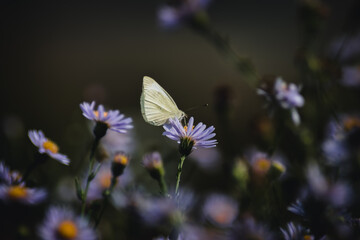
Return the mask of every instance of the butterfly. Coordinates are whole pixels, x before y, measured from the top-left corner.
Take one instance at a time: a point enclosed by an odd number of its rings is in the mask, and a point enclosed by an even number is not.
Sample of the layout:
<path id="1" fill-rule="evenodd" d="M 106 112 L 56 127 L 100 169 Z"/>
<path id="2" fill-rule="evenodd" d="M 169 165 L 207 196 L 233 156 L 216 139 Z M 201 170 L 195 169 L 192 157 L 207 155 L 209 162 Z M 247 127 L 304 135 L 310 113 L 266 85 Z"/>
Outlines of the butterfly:
<path id="1" fill-rule="evenodd" d="M 157 126 L 160 126 L 166 123 L 169 118 L 176 118 L 180 120 L 184 118 L 186 114 L 178 108 L 175 102 L 171 96 L 153 79 L 145 75 L 143 79 L 143 84 L 142 93 L 140 99 L 141 110 L 144 120 L 150 124 Z"/>

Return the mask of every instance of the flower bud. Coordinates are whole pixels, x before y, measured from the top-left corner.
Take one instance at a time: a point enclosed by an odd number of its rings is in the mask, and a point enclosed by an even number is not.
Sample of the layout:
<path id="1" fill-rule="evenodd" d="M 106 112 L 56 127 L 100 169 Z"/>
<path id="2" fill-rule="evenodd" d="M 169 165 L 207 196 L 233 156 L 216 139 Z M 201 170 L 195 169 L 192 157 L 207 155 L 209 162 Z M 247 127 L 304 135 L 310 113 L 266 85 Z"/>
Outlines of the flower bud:
<path id="1" fill-rule="evenodd" d="M 121 152 L 120 152 L 116 154 L 115 155 L 113 159 L 111 168 L 113 176 L 116 177 L 120 176 L 123 172 L 125 168 L 128 164 L 129 160 L 128 156 Z"/>
<path id="2" fill-rule="evenodd" d="M 152 178 L 153 178 L 156 180 L 160 180 L 165 174 L 165 170 L 164 170 L 161 156 L 159 152 L 154 152 L 152 153 L 146 154 L 143 159 L 143 164 L 144 166 L 148 171 Z"/>

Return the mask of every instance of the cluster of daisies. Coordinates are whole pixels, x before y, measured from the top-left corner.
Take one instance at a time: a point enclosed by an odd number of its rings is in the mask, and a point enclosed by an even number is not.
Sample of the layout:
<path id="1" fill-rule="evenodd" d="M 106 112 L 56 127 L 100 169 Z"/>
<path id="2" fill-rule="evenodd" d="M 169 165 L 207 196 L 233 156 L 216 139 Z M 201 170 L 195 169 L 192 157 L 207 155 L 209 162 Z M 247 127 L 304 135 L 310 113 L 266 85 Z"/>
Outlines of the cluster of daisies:
<path id="1" fill-rule="evenodd" d="M 117 110 L 106 110 L 102 104 L 95 108 L 95 102 L 89 103 L 85 102 L 79 105 L 84 116 L 93 122 L 94 143 L 90 153 L 89 172 L 84 181 L 75 180 L 76 193 L 81 205 L 81 211 L 76 211 L 65 206 L 51 205 L 47 211 L 42 224 L 40 224 L 37 231 L 40 238 L 48 240 L 71 239 L 85 240 L 98 239 L 96 228 L 100 221 L 107 201 L 109 201 L 114 189 L 124 186 L 132 179 L 131 174 L 126 167 L 129 162 L 129 156 L 123 152 L 114 153 L 111 162 L 95 162 L 94 154 L 101 138 L 105 136 L 108 130 L 122 134 L 126 134 L 128 130 L 133 128 L 132 119 L 123 115 Z M 19 204 L 29 206 L 44 203 L 48 196 L 46 189 L 33 187 L 28 184 L 31 174 L 39 165 L 46 164 L 48 159 L 55 159 L 60 163 L 71 167 L 71 160 L 59 151 L 59 146 L 54 142 L 45 136 L 41 130 L 29 130 L 28 135 L 29 139 L 37 148 L 33 162 L 24 174 L 9 169 L 4 163 L 0 162 L 0 199 L 6 204 L 15 206 Z M 196 125 L 192 116 L 187 125 L 183 126 L 178 119 L 170 119 L 164 127 L 165 131 L 163 135 L 178 142 L 180 147 L 180 153 L 188 155 L 196 148 L 211 148 L 216 146 L 216 140 L 212 139 L 215 135 L 213 127 L 206 128 L 206 124 L 200 123 Z M 160 153 L 154 152 L 144 156 L 143 165 L 154 179 L 159 181 L 161 188 L 169 203 L 163 205 L 166 212 L 176 205 L 167 193 L 167 188 L 164 179 L 164 170 Z M 122 206 L 134 196 L 127 196 L 125 202 L 123 193 L 115 198 L 118 206 Z M 98 200 L 104 201 L 98 214 L 93 214 L 92 203 Z M 149 212 L 148 216 L 152 215 L 148 205 L 139 203 L 142 213 Z M 140 201 L 138 196 L 136 201 Z M 149 218 L 149 222 L 154 220 Z"/>

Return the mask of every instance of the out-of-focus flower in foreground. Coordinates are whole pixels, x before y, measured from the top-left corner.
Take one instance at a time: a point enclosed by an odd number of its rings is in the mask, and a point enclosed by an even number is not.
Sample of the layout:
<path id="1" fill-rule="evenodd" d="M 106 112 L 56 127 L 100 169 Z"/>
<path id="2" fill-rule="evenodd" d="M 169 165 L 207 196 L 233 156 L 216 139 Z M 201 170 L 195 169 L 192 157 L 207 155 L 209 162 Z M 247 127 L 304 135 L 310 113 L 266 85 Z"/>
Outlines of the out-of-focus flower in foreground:
<path id="1" fill-rule="evenodd" d="M 93 228 L 89 226 L 88 222 L 84 219 L 75 215 L 71 210 L 65 208 L 57 207 L 51 207 L 48 211 L 42 224 L 39 228 L 38 232 L 41 239 L 48 240 L 93 240 L 98 239 L 97 235 Z"/>
<path id="2" fill-rule="evenodd" d="M 31 130 L 27 133 L 31 141 L 34 145 L 38 147 L 39 153 L 43 154 L 47 154 L 47 155 L 65 165 L 69 165 L 70 161 L 67 156 L 59 153 L 59 148 L 57 144 L 45 137 L 44 133 L 40 130 Z"/>
<path id="3" fill-rule="evenodd" d="M 174 118 L 175 119 L 169 119 L 169 124 L 165 124 L 163 127 L 165 130 L 164 135 L 169 138 L 178 142 L 179 144 L 179 151 L 182 156 L 187 156 L 191 153 L 193 149 L 200 148 L 209 148 L 216 147 L 217 141 L 218 140 L 212 139 L 216 134 L 212 132 L 216 129 L 213 126 L 206 128 L 206 125 L 200 122 L 195 126 L 193 117 L 191 117 L 187 126 L 183 126 L 178 119 Z"/>
<path id="4" fill-rule="evenodd" d="M 3 162 L 0 162 L 0 183 L 2 183 L 8 185 L 13 185 L 21 182 L 22 180 L 22 176 L 19 172 L 15 171 L 11 171 Z"/>
<path id="5" fill-rule="evenodd" d="M 237 216 L 238 212 L 238 205 L 235 200 L 227 196 L 218 194 L 214 194 L 214 195 L 209 196 L 206 201 L 203 208 L 203 214 L 205 217 L 207 219 L 212 223 L 218 226 L 229 226 L 233 223 Z"/>
<path id="6" fill-rule="evenodd" d="M 29 188 L 25 186 L 25 184 L 21 183 L 23 184 L 9 185 L 1 184 L 0 187 L 0 199 L 7 203 L 18 203 L 26 205 L 35 205 L 40 203 L 44 201 L 47 195 L 45 191 L 46 190 L 35 188 Z"/>
<path id="7" fill-rule="evenodd" d="M 91 103 L 83 102 L 80 106 L 84 116 L 88 119 L 96 122 L 96 127 L 95 125 L 94 132 L 95 136 L 99 139 L 103 137 L 106 133 L 107 129 L 120 133 L 126 133 L 128 129 L 134 128 L 133 127 L 131 118 L 127 118 L 117 110 L 113 110 L 105 111 L 104 105 L 99 105 L 97 109 L 95 109 L 95 100 Z"/>

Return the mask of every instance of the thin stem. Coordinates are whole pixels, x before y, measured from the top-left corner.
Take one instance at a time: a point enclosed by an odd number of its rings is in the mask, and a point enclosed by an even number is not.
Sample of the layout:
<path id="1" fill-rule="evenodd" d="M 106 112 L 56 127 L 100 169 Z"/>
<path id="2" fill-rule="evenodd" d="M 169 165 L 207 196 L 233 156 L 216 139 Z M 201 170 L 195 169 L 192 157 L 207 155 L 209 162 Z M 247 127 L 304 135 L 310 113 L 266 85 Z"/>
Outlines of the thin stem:
<path id="1" fill-rule="evenodd" d="M 96 220 L 95 222 L 94 229 L 96 229 L 100 222 L 106 207 L 108 203 L 108 200 L 116 184 L 117 180 L 117 178 L 113 176 L 111 180 L 111 184 L 109 188 L 104 192 L 103 201 L 103 202 L 99 215 Z"/>
<path id="2" fill-rule="evenodd" d="M 180 182 L 181 174 L 183 166 L 184 161 L 186 157 L 187 156 L 182 156 L 180 159 L 180 161 L 178 165 L 178 169 L 176 179 L 177 179 L 176 181 L 175 196 L 176 198 L 178 194 L 178 192 Z"/>
<path id="3" fill-rule="evenodd" d="M 90 161 L 89 170 L 88 172 L 86 184 L 83 196 L 82 197 L 82 201 L 81 216 L 84 216 L 85 212 L 87 195 L 90 183 L 93 179 L 96 176 L 93 176 L 93 170 L 95 162 L 95 158 L 94 157 L 96 148 L 97 148 L 99 141 L 100 140 L 96 138 L 94 141 L 91 151 L 90 156 Z"/>
<path id="4" fill-rule="evenodd" d="M 33 171 L 34 170 L 39 166 L 44 163 L 46 162 L 49 157 L 45 154 L 40 154 L 38 151 L 35 156 L 35 161 L 30 165 L 29 166 L 23 176 L 22 179 L 23 182 L 26 182 L 28 178 Z"/>
<path id="5" fill-rule="evenodd" d="M 167 196 L 168 192 L 167 190 L 167 186 L 165 181 L 164 176 L 161 176 L 158 182 L 159 182 L 160 187 L 161 191 L 161 193 L 165 196 Z"/>

